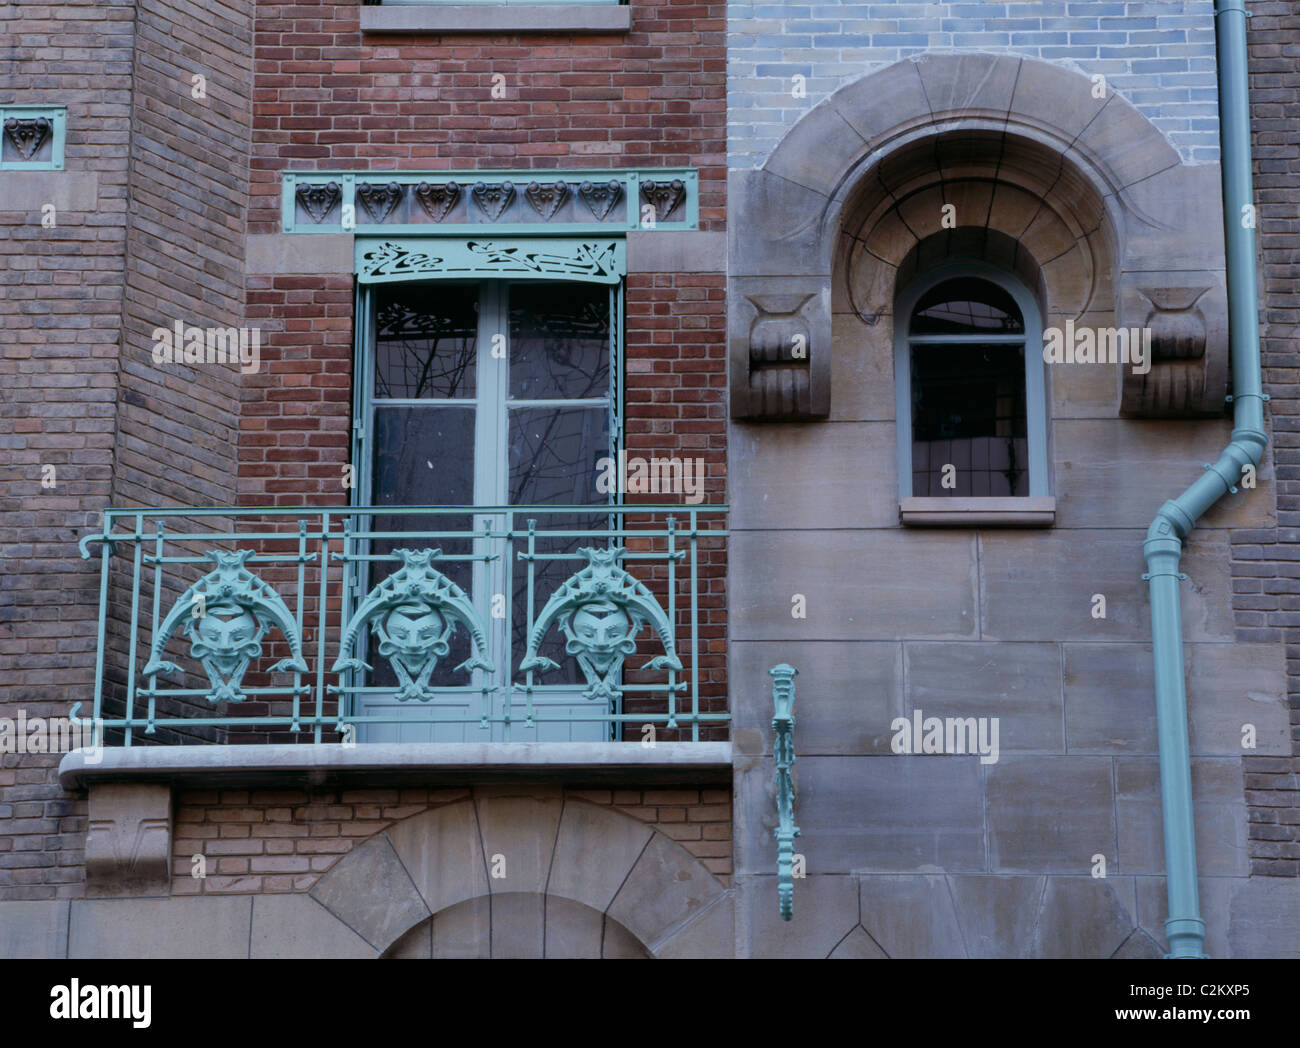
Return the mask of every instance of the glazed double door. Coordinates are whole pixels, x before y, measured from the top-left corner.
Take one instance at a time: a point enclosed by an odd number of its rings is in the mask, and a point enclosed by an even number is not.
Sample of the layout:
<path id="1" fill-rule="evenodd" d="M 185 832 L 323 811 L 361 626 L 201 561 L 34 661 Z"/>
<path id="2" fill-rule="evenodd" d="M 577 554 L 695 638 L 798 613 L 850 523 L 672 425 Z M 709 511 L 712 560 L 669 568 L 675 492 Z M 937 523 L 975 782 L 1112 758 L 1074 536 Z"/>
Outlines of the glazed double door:
<path id="1" fill-rule="evenodd" d="M 356 736 L 363 741 L 500 741 L 508 706 L 511 741 L 594 741 L 611 737 L 607 723 L 580 718 L 609 711 L 608 704 L 582 698 L 581 674 L 556 631 L 543 642 L 541 652 L 559 664 L 531 694 L 535 710 L 545 718 L 527 726 L 518 665 L 527 644 L 529 596 L 534 614 L 582 562 L 561 558 L 594 541 L 553 532 L 607 529 L 609 494 L 598 491 L 599 460 L 615 453 L 618 290 L 602 284 L 573 282 L 438 283 L 373 285 L 362 306 L 370 337 L 361 358 L 366 386 L 358 414 L 358 460 L 366 467 L 357 492 L 360 504 L 378 507 L 460 507 L 455 512 L 374 514 L 368 519 L 371 557 L 402 548 L 440 548 L 437 568 L 470 595 L 487 638 L 493 669 L 456 670 L 473 652 L 468 631 L 457 628 L 429 678 L 428 696 L 399 698 L 399 677 L 374 634 L 366 642 L 365 691 L 354 696 L 353 712 L 362 717 L 384 717 L 389 723 L 361 723 Z M 396 566 L 393 561 L 368 559 L 360 564 L 352 587 L 361 594 Z M 506 529 L 525 530 L 535 518 L 534 559 L 521 561 L 527 539 L 506 540 Z M 506 513 L 506 507 L 592 507 L 593 512 Z"/>

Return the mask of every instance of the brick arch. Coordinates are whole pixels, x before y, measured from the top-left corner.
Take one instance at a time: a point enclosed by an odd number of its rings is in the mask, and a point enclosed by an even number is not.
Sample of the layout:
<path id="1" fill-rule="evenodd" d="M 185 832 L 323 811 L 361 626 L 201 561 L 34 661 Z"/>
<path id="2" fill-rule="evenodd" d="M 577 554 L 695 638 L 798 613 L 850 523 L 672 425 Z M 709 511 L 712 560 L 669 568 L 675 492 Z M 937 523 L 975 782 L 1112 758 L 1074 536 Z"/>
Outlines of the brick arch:
<path id="1" fill-rule="evenodd" d="M 1184 164 L 1163 134 L 1128 101 L 1107 88 L 1103 99 L 1095 97 L 1093 79 L 1065 66 L 1013 54 L 927 53 L 889 65 L 842 87 L 796 121 L 760 169 L 736 173 L 731 195 L 729 324 L 732 412 L 737 418 L 826 418 L 830 410 L 832 288 L 839 309 L 845 288 L 831 283 L 836 261 L 844 261 L 846 229 L 852 236 L 874 221 L 883 238 L 889 223 L 920 241 L 924 234 L 910 228 L 912 216 L 927 210 L 946 192 L 969 204 L 995 184 L 1006 194 L 1022 193 L 1026 211 L 1045 214 L 1038 228 L 1021 229 L 1044 250 L 1066 238 L 1079 247 L 1073 266 L 1087 273 L 1087 293 L 1067 310 L 1097 307 L 1147 316 L 1151 287 L 1181 287 L 1189 282 L 1222 289 L 1223 265 L 1218 216 L 1188 215 L 1176 202 L 1206 197 L 1205 169 Z M 779 345 L 795 332 L 804 335 L 802 358 L 782 354 Z M 1147 391 L 1125 388 L 1126 405 L 1152 400 Z M 1213 309 L 1226 311 L 1226 295 L 1215 291 Z M 1156 369 L 1139 384 L 1163 381 Z M 1077 285 L 1077 273 L 1056 282 Z M 1050 256 L 1042 260 L 1052 283 Z M 1210 397 L 1218 380 L 1205 383 Z"/>
<path id="2" fill-rule="evenodd" d="M 617 810 L 563 796 L 558 787 L 476 787 L 470 799 L 431 809 L 400 821 L 346 854 L 312 889 L 311 895 L 382 954 L 419 926 L 443 913 L 464 920 L 473 900 L 491 900 L 486 909 L 528 920 L 529 909 L 578 913 L 569 903 L 607 918 L 609 925 L 653 956 L 731 955 L 734 948 L 733 894 L 680 845 L 636 819 Z"/>

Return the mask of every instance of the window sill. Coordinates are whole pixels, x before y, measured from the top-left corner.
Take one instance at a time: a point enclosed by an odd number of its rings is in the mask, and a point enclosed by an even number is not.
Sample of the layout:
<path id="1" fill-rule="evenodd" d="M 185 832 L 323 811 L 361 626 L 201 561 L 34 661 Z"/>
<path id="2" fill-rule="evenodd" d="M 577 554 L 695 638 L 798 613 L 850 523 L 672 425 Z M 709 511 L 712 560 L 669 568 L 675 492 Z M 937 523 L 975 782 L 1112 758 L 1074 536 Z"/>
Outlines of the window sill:
<path id="1" fill-rule="evenodd" d="M 732 772 L 731 742 L 661 742 L 650 748 L 638 742 L 600 743 L 380 743 L 345 746 L 338 744 L 162 745 L 103 748 L 96 762 L 86 750 L 74 750 L 63 757 L 59 769 L 59 785 L 70 792 L 100 781 L 165 781 L 184 786 L 263 785 L 284 787 L 284 783 L 365 785 L 427 780 L 434 775 L 440 783 L 480 781 L 486 776 L 501 779 L 564 777 L 566 782 L 626 781 L 631 777 L 670 783 L 705 781 L 731 782 Z"/>
<path id="2" fill-rule="evenodd" d="M 470 4 L 409 3 L 361 6 L 361 29 L 363 33 L 426 34 L 455 34 L 511 32 L 534 33 L 627 33 L 631 27 L 631 10 L 629 6 L 600 3 L 516 4 Z"/>
<path id="3" fill-rule="evenodd" d="M 1008 498 L 976 497 L 967 498 L 949 497 L 908 497 L 900 500 L 900 521 L 907 526 L 979 527 L 1050 527 L 1054 523 L 1056 503 L 1054 497 Z"/>

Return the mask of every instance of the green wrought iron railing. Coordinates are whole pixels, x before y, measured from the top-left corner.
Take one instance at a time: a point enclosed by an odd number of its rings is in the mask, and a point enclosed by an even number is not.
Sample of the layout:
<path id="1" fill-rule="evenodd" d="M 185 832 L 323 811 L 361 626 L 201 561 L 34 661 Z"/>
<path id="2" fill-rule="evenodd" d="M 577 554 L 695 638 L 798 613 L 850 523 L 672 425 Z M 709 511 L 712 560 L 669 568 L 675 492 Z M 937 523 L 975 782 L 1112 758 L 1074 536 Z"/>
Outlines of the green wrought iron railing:
<path id="1" fill-rule="evenodd" d="M 112 744 L 382 741 L 695 741 L 725 738 L 728 719 L 720 644 L 725 564 L 725 506 L 591 506 L 130 509 L 106 510 L 102 532 L 81 540 L 84 559 L 98 542 L 101 572 L 93 716 Z"/>

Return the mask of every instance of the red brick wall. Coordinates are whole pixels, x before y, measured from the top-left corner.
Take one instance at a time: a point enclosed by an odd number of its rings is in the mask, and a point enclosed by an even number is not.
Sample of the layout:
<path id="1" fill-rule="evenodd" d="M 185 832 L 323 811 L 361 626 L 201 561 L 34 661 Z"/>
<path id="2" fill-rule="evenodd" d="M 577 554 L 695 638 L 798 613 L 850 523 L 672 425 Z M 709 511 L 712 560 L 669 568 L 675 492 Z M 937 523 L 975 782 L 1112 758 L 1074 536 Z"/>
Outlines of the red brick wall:
<path id="1" fill-rule="evenodd" d="M 178 319 L 190 326 L 239 326 L 243 305 L 242 266 L 251 105 L 251 0 L 213 9 L 160 0 L 137 3 L 70 3 L 15 9 L 23 45 L 4 66 L 0 94 L 5 102 L 67 106 L 65 172 L 44 174 L 53 196 L 66 181 L 98 178 L 97 197 L 89 208 L 59 207 L 54 228 L 42 227 L 40 209 L 0 212 L 0 326 L 6 334 L 0 356 L 0 447 L 6 455 L 6 498 L 0 505 L 0 541 L 15 568 L 0 575 L 0 716 L 65 717 L 78 702 L 86 716 L 93 693 L 99 586 L 98 558 L 82 562 L 76 545 L 107 505 L 228 504 L 234 495 L 239 374 L 227 366 L 160 368 L 152 362 L 150 331 Z M 54 780 L 59 754 L 0 757 L 0 899 L 49 898 L 81 892 L 85 801 L 68 798 Z M 191 75 L 207 76 L 207 100 L 191 98 Z M 55 487 L 41 488 L 42 466 L 55 466 Z M 112 586 L 109 607 L 122 608 L 120 589 Z M 7 195 L 0 175 L 0 208 Z M 110 624 L 110 644 L 121 633 Z"/>
<path id="2" fill-rule="evenodd" d="M 119 0 L 95 4 L 88 1 L 41 6 L 23 21 L 21 53 L 10 36 L 0 77 L 0 95 L 7 103 L 67 106 L 66 174 L 42 176 L 48 179 L 98 177 L 98 213 L 59 208 L 55 228 L 42 228 L 40 211 L 14 210 L 0 174 L 0 447 L 5 498 L 0 503 L 0 539 L 6 560 L 0 587 L 0 717 L 61 717 L 87 696 L 94 669 L 98 582 L 97 564 L 80 561 L 76 543 L 111 498 L 116 422 L 118 352 L 124 276 L 134 7 Z M 57 755 L 0 755 L 0 899 L 44 899 L 80 893 L 85 803 L 67 799 L 54 780 Z M 55 466 L 55 488 L 41 488 L 42 468 Z"/>
<path id="3" fill-rule="evenodd" d="M 253 165 L 249 233 L 279 232 L 280 173 L 289 169 L 401 169 L 695 167 L 700 172 L 700 229 L 722 230 L 725 183 L 725 3 L 633 2 L 633 31 L 627 35 L 361 36 L 358 2 L 259 6 L 255 33 Z M 263 325 L 265 369 L 247 381 L 240 442 L 240 502 L 259 504 L 337 504 L 344 496 L 340 468 L 348 458 L 352 293 L 347 281 L 322 277 L 249 278 L 248 321 Z M 708 459 L 712 502 L 722 501 L 725 465 L 724 277 L 720 275 L 669 274 L 629 279 L 627 302 L 627 394 L 629 447 L 664 454 L 694 448 Z M 494 75 L 505 76 L 506 99 L 491 98 Z"/>
<path id="4" fill-rule="evenodd" d="M 393 36 L 360 34 L 358 1 L 260 5 L 255 37 L 255 200 L 248 229 L 256 234 L 279 231 L 279 172 L 288 168 L 422 169 L 696 167 L 701 175 L 701 229 L 722 229 L 725 183 L 725 4 L 656 0 L 632 0 L 633 31 L 625 35 L 532 34 Z M 506 99 L 490 97 L 495 74 L 505 76 Z"/>
<path id="5" fill-rule="evenodd" d="M 1300 294 L 1295 277 L 1300 270 L 1300 221 L 1297 217 L 1297 180 L 1300 176 L 1300 79 L 1296 74 L 1295 43 L 1300 37 L 1300 11 L 1291 0 L 1255 0 L 1249 25 L 1254 170 L 1262 267 L 1262 354 L 1276 476 L 1279 524 L 1274 532 L 1252 531 L 1234 533 L 1234 588 L 1250 610 L 1237 615 L 1249 639 L 1284 639 L 1287 645 L 1292 756 L 1288 757 L 1247 757 L 1243 760 L 1250 825 L 1251 870 L 1254 875 L 1300 877 L 1300 646 L 1300 567 L 1294 544 L 1300 532 L 1300 377 Z"/>

